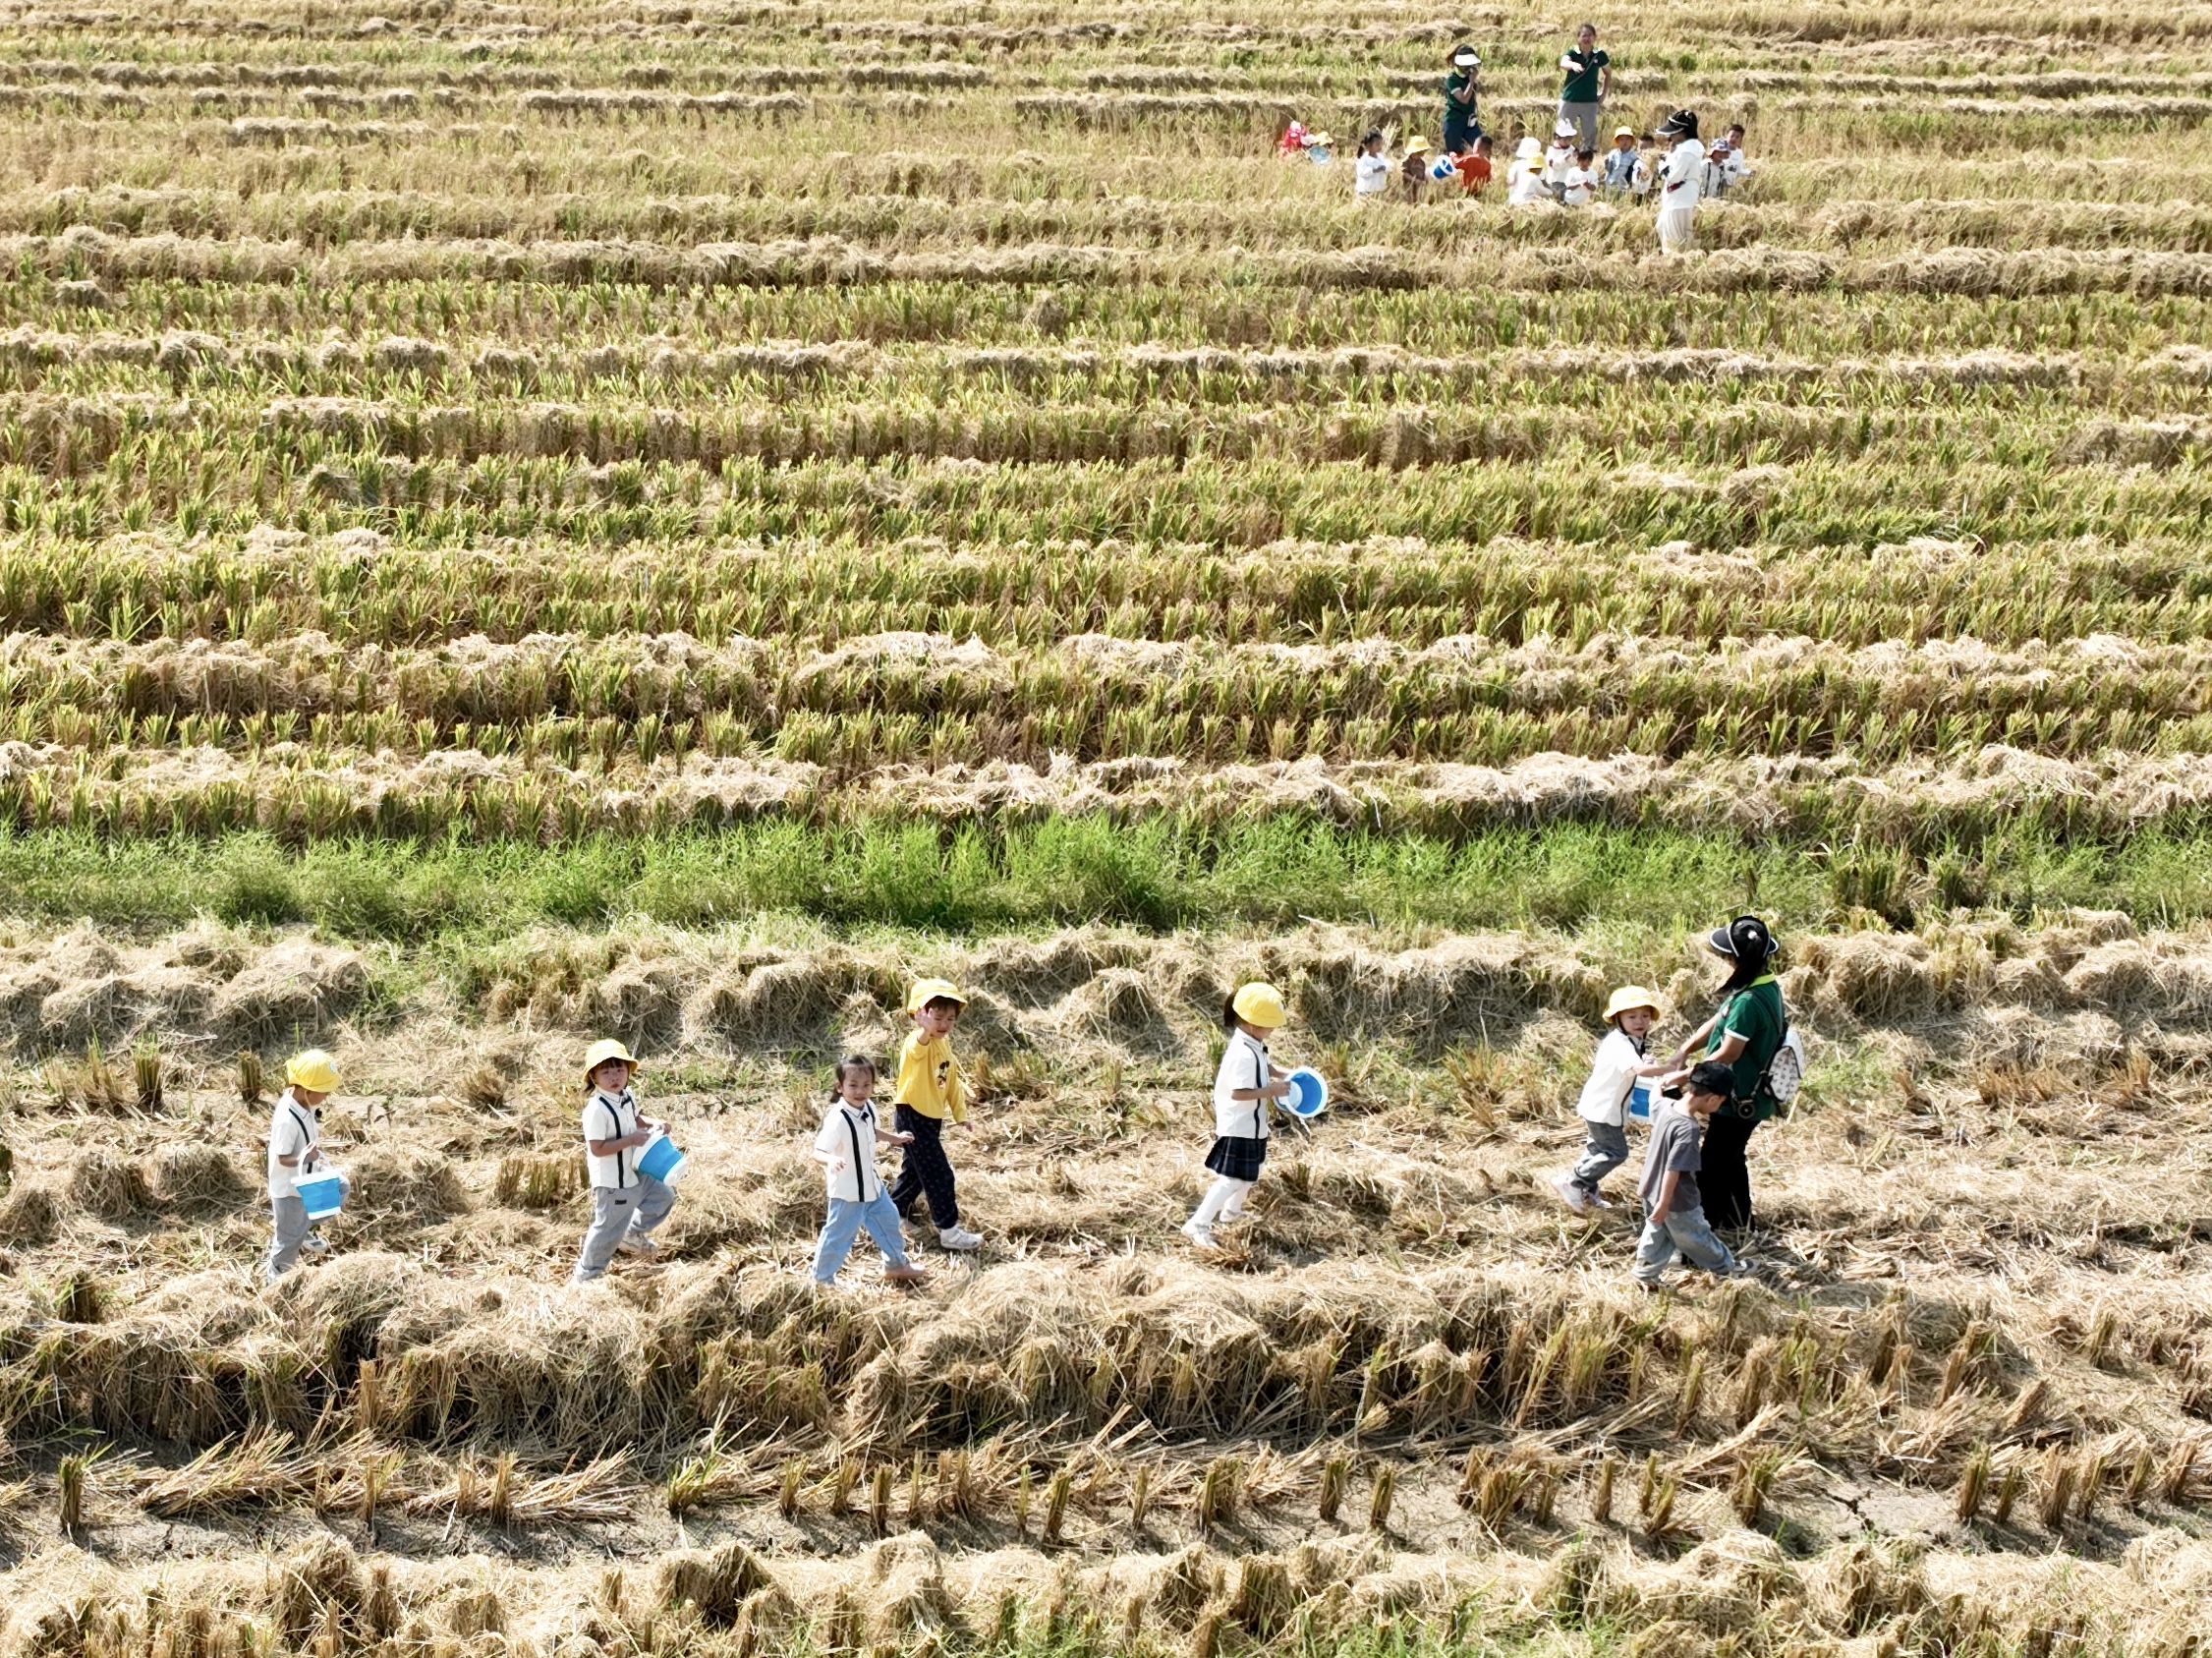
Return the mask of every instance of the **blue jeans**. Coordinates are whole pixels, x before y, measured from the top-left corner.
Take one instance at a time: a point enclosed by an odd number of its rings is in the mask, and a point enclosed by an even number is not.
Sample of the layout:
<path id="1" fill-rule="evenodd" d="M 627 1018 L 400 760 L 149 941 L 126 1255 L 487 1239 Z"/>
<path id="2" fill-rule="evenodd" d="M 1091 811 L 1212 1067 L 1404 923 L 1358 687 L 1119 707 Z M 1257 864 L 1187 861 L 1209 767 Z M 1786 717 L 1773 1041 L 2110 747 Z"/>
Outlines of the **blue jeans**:
<path id="1" fill-rule="evenodd" d="M 1701 1207 L 1671 1212 L 1663 1223 L 1647 1220 L 1634 1257 L 1633 1278 L 1644 1284 L 1657 1284 L 1678 1253 L 1690 1264 L 1721 1275 L 1734 1269 L 1734 1257 L 1709 1227 Z"/>
<path id="2" fill-rule="evenodd" d="M 864 1226 L 890 1267 L 904 1267 L 909 1264 L 904 1250 L 899 1214 L 887 1192 L 879 1187 L 875 1197 L 866 1202 L 830 1198 L 827 1217 L 818 1245 L 813 1274 L 817 1283 L 830 1284 L 845 1261 L 858 1232 Z"/>
<path id="3" fill-rule="evenodd" d="M 1627 1160 L 1629 1149 L 1624 1126 L 1586 1120 L 1584 1124 L 1586 1137 L 1585 1152 L 1571 1172 L 1570 1180 L 1586 1192 L 1596 1194 L 1602 1181 Z"/>

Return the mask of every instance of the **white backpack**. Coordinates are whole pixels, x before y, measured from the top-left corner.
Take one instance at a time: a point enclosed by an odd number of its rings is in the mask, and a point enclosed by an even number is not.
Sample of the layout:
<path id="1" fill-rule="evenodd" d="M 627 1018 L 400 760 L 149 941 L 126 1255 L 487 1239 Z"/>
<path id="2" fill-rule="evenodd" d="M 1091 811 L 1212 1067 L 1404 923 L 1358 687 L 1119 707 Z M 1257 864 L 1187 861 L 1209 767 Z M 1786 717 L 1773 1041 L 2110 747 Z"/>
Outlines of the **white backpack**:
<path id="1" fill-rule="evenodd" d="M 1777 1050 L 1761 1082 L 1762 1089 L 1786 1111 L 1799 1092 L 1808 1065 L 1806 1046 L 1799 1032 L 1792 1025 L 1787 1028 L 1782 1044 Z"/>

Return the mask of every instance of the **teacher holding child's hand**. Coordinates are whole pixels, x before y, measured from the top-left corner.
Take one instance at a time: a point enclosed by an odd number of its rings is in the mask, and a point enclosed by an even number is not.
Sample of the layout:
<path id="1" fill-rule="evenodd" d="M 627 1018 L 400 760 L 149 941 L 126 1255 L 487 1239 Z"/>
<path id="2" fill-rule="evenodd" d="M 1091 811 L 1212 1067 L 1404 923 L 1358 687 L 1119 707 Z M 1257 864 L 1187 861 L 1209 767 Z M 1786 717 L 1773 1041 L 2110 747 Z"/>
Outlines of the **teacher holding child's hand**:
<path id="1" fill-rule="evenodd" d="M 1675 1062 L 1686 1067 L 1693 1049 L 1704 1043 L 1703 1058 L 1728 1064 L 1734 1078 L 1733 1097 L 1714 1113 L 1704 1138 L 1701 1184 L 1706 1215 L 1712 1227 L 1727 1230 L 1748 1229 L 1753 1214 L 1745 1157 L 1748 1139 L 1758 1124 L 1776 1115 L 1779 1106 L 1768 1085 L 1768 1074 L 1788 1029 L 1779 985 L 1770 964 L 1780 948 L 1765 923 L 1747 914 L 1709 934 L 1707 946 L 1732 966 L 1720 991 L 1724 1000 L 1718 1011 L 1688 1036 L 1673 1056 Z M 1687 1073 L 1685 1069 L 1665 1080 L 1671 1086 Z"/>

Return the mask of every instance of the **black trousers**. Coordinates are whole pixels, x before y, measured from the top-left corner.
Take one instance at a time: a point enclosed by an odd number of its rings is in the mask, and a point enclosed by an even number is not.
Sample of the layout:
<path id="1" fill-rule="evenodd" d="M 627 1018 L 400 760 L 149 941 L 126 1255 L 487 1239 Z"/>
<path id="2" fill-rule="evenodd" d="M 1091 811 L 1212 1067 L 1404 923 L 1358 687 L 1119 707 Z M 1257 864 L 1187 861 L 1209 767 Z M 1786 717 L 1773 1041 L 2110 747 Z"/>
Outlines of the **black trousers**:
<path id="1" fill-rule="evenodd" d="M 914 1134 L 914 1142 L 905 1148 L 901 1172 L 889 1194 L 902 1218 L 910 1218 L 917 1198 L 926 1196 L 931 1221 L 940 1229 L 956 1227 L 959 1218 L 953 1172 L 940 1144 L 943 1121 L 899 1104 L 894 1110 L 895 1129 Z"/>
<path id="2" fill-rule="evenodd" d="M 1758 1123 L 1750 1117 L 1717 1114 L 1709 1119 L 1703 1139 L 1702 1166 L 1697 1177 L 1707 1224 L 1719 1229 L 1742 1229 L 1752 1225 L 1752 1204 L 1745 1157 L 1748 1139 Z"/>

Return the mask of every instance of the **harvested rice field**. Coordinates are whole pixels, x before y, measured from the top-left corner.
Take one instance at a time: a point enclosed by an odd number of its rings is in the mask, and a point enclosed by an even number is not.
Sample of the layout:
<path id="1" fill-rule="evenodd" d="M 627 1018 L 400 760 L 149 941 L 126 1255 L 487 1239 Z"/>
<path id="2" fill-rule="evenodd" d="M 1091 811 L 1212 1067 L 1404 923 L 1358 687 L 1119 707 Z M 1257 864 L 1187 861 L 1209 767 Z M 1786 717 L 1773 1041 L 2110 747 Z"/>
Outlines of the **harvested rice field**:
<path id="1" fill-rule="evenodd" d="M 1573 12 L 895 0 L 175 0 L 0 5 L 0 1658 L 1361 1658 L 2188 1655 L 2212 1639 L 2212 10 L 1756 1 L 1600 13 L 1616 121 L 1744 123 L 1754 174 L 1697 213 L 1698 252 L 1663 258 L 1644 208 L 1353 198 L 1350 137 L 1438 138 L 1446 54 L 1474 42 L 1493 132 L 1548 131 Z M 1752 1138 L 1755 1277 L 1631 1283 L 1633 1163 L 1589 1217 L 1555 1194 L 1611 988 L 1654 986 L 1665 1050 L 1714 1009 L 1706 930 L 1748 908 L 1770 919 L 1812 1069 L 1791 1114 Z M 824 1188 L 810 1150 L 837 1054 L 893 1052 L 919 975 L 971 992 L 956 1037 L 976 1112 L 946 1136 L 978 1252 L 918 1248 L 927 1286 L 808 1280 Z M 581 1053 L 616 1036 L 691 1160 L 656 1259 L 568 1283 L 590 1205 L 577 1130 Z M 1223 993 L 1264 977 L 1291 1003 L 1276 1055 L 1329 1078 L 1329 1114 L 1279 1130 L 1249 1211 L 1202 1254 L 1176 1233 L 1204 1187 Z M 344 1072 L 322 1130 L 356 1186 L 320 1256 L 265 1288 L 264 1135 L 286 1056 L 312 1044 Z M 1275 156 L 1291 119 L 1338 136 L 1330 166 Z"/>

